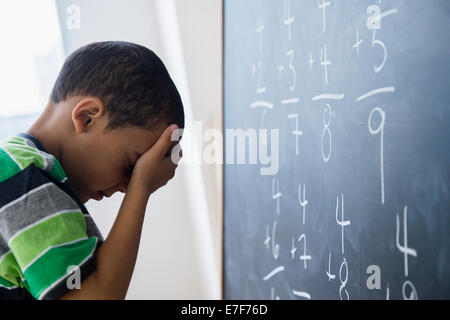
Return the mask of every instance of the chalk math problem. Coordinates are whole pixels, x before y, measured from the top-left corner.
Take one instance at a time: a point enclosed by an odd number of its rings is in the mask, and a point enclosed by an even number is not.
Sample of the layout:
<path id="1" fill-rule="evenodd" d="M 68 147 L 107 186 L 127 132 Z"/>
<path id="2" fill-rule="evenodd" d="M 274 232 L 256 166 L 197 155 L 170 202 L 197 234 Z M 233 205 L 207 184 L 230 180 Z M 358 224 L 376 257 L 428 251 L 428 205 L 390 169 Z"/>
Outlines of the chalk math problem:
<path id="1" fill-rule="evenodd" d="M 450 75 L 449 6 L 446 0 L 427 1 L 413 0 L 281 0 L 224 0 L 224 129 L 279 129 L 279 169 L 274 175 L 264 175 L 254 164 L 224 166 L 224 299 L 450 299 Z"/>

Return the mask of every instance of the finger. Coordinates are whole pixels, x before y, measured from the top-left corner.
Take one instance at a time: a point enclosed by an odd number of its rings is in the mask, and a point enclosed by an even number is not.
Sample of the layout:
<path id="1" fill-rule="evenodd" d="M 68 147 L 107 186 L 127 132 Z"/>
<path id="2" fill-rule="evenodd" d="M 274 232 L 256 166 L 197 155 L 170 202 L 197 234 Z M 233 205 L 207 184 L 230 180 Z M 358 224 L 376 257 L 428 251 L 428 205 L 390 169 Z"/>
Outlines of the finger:
<path id="1" fill-rule="evenodd" d="M 165 155 L 165 157 L 170 156 L 172 153 L 172 151 L 174 148 L 178 143 L 177 141 L 172 141 L 172 142 L 168 150 Z"/>
<path id="2" fill-rule="evenodd" d="M 173 161 L 169 158 L 171 157 L 166 157 L 163 162 L 163 169 L 162 169 L 165 173 L 168 180 L 172 179 L 178 166 L 177 164 L 173 163 Z"/>
<path id="3" fill-rule="evenodd" d="M 173 159 L 169 156 L 167 157 L 165 157 L 163 161 L 166 169 L 176 169 L 178 165 L 178 163 L 173 161 Z"/>
<path id="4" fill-rule="evenodd" d="M 163 158 L 172 144 L 172 140 L 171 139 L 173 131 L 174 131 L 179 128 L 178 127 L 177 125 L 171 125 L 165 129 L 153 147 L 156 152 Z"/>

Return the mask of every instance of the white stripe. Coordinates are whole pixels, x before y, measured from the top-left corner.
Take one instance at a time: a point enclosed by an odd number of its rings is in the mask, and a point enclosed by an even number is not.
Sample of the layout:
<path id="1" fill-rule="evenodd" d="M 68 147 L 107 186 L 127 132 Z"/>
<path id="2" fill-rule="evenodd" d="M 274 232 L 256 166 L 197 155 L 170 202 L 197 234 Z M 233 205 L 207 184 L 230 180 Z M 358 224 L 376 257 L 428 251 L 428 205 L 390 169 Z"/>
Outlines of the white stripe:
<path id="1" fill-rule="evenodd" d="M 10 153 L 6 151 L 6 149 L 0 146 L 0 150 L 1 149 L 7 154 L 8 154 L 9 157 L 18 165 L 21 170 L 23 170 L 23 168 Z"/>
<path id="2" fill-rule="evenodd" d="M 6 288 L 4 289 L 10 290 L 18 288 L 17 286 L 7 287 L 1 284 L 0 285 L 1 288 Z"/>
<path id="3" fill-rule="evenodd" d="M 41 257 L 50 250 L 54 248 L 56 248 L 72 244 L 83 241 L 83 240 L 87 240 L 89 239 L 88 237 L 84 237 L 82 238 L 68 242 L 62 244 L 54 245 L 49 247 L 45 250 L 43 251 L 29 263 L 29 264 L 24 267 L 22 272 L 25 273 L 28 268 Z"/>
<path id="4" fill-rule="evenodd" d="M 38 298 L 40 300 L 42 300 L 45 295 L 52 289 L 60 283 L 63 279 L 69 275 L 67 274 L 65 275 L 64 275 L 57 280 L 45 290 L 44 290 Z M 97 238 L 95 238 L 95 243 L 92 251 L 78 266 L 80 269 L 80 266 L 84 264 L 94 253 L 97 246 L 97 242 L 98 242 Z"/>
<path id="5" fill-rule="evenodd" d="M 44 161 L 43 170 L 49 172 L 50 172 L 49 168 L 49 164 L 48 159 L 39 149 L 38 153 L 43 159 Z"/>
<path id="6" fill-rule="evenodd" d="M 43 222 L 56 216 L 61 215 L 67 213 L 76 212 L 80 212 L 80 209 L 78 208 L 74 209 L 72 209 L 64 210 L 57 212 L 49 216 L 47 216 L 41 219 L 22 229 L 17 232 L 9 239 L 8 244 L 11 248 L 11 242 L 19 235 L 33 227 Z"/>
<path id="7" fill-rule="evenodd" d="M 50 182 L 45 184 L 44 184 L 36 188 L 31 190 L 15 200 L 7 204 L 1 208 L 0 209 L 0 213 L 4 210 L 17 203 L 21 201 L 26 197 L 31 194 L 47 187 L 51 185 L 53 185 L 54 184 Z"/>

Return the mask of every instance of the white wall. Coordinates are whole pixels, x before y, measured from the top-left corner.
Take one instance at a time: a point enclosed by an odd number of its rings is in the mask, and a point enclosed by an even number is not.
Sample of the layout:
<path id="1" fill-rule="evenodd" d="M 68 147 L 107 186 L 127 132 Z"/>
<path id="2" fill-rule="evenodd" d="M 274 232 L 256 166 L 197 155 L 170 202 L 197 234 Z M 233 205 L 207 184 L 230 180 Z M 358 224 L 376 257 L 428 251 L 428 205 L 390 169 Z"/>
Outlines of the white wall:
<path id="1" fill-rule="evenodd" d="M 215 128 L 223 132 L 222 117 L 222 0 L 176 0 L 182 42 L 185 56 L 187 74 L 193 108 L 193 115 L 195 120 L 202 121 L 204 129 Z M 202 172 L 206 187 L 208 206 L 210 210 L 211 227 L 215 235 L 215 246 L 216 258 L 219 263 L 220 270 L 222 270 L 222 193 L 222 165 L 203 165 Z"/>
<path id="2" fill-rule="evenodd" d="M 221 128 L 221 2 L 209 0 L 76 0 L 58 0 L 57 4 L 62 28 L 66 54 L 89 42 L 109 40 L 122 40 L 134 42 L 152 49 L 164 61 L 182 96 L 188 121 L 201 120 L 204 128 Z M 127 299 L 218 299 L 222 297 L 221 279 L 222 265 L 222 186 L 221 167 L 216 165 L 195 165 L 185 164 L 180 166 L 174 179 L 150 197 L 136 265 Z M 124 196 L 118 194 L 100 202 L 92 200 L 85 204 L 106 238 Z M 67 7 L 76 4 L 81 10 L 81 29 L 69 30 L 66 24 L 68 18 Z M 195 150 L 183 150 L 184 157 L 190 152 Z"/>

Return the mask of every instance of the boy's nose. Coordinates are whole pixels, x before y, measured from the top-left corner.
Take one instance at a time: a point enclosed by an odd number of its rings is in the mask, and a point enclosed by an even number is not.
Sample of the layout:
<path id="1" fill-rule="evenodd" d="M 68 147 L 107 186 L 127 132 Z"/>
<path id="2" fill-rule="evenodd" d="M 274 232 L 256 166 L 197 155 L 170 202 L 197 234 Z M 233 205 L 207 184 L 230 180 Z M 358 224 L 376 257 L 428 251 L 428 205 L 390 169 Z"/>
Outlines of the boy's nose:
<path id="1" fill-rule="evenodd" d="M 111 196 L 117 192 L 119 192 L 126 193 L 127 191 L 128 181 L 124 182 L 122 182 L 118 184 L 113 187 L 112 187 L 107 190 L 105 190 L 105 194 L 107 194 L 110 196 Z"/>
<path id="2" fill-rule="evenodd" d="M 125 181 L 119 184 L 118 189 L 119 192 L 126 193 L 127 191 L 128 184 L 129 180 L 128 180 L 126 181 Z"/>

